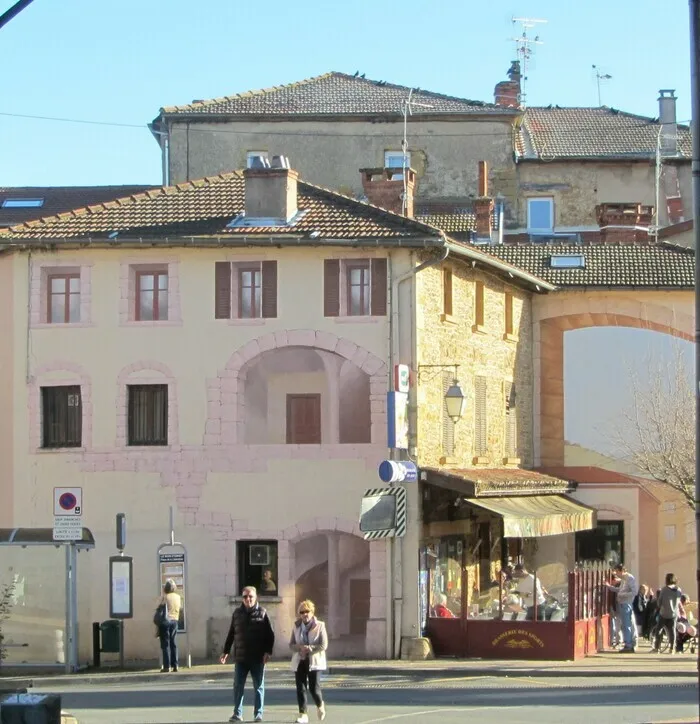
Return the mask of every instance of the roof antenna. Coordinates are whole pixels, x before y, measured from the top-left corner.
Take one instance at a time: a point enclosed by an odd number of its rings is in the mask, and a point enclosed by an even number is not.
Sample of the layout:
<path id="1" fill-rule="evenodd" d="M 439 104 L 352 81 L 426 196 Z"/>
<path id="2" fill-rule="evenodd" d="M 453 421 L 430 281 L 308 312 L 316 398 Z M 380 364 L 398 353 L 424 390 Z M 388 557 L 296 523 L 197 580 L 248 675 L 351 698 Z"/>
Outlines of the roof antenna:
<path id="1" fill-rule="evenodd" d="M 401 101 L 401 112 L 403 116 L 403 135 L 401 144 L 402 152 L 403 187 L 402 204 L 402 216 L 406 215 L 408 195 L 407 180 L 408 158 L 407 125 L 408 116 L 413 114 L 413 107 L 433 108 L 433 105 L 414 101 L 413 98 L 414 89 L 411 87 L 407 98 Z"/>
<path id="2" fill-rule="evenodd" d="M 601 91 L 601 81 L 607 81 L 612 79 L 612 75 L 605 73 L 601 73 L 601 69 L 597 65 L 593 64 L 592 68 L 595 72 L 597 82 L 598 102 L 598 106 L 602 108 Z"/>
<path id="3" fill-rule="evenodd" d="M 543 44 L 538 35 L 533 38 L 528 37 L 528 32 L 538 24 L 543 24 L 549 22 L 545 19 L 540 19 L 521 17 L 512 17 L 512 22 L 514 26 L 517 22 L 522 27 L 522 35 L 510 39 L 515 42 L 516 48 L 516 56 L 520 61 L 522 73 L 521 100 L 521 106 L 525 108 L 526 102 L 526 94 L 525 90 L 528 79 L 528 70 L 530 62 L 535 50 L 533 46 Z"/>

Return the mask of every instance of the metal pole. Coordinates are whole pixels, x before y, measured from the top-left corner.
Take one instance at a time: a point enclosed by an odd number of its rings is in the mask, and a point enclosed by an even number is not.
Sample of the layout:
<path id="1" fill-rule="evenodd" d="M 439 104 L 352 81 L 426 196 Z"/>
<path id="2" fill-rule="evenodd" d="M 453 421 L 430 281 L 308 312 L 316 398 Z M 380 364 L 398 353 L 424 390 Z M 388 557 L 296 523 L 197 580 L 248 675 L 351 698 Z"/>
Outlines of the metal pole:
<path id="1" fill-rule="evenodd" d="M 700 286 L 700 266 L 697 262 L 697 255 L 700 248 L 700 0 L 689 0 L 690 20 L 691 97 L 692 103 L 691 129 L 692 133 L 693 229 L 696 259 L 695 274 L 695 389 L 696 398 L 695 445 L 695 509 L 697 594 L 700 601 L 700 391 L 700 297 L 698 293 Z M 700 684 L 700 647 L 698 653 L 698 680 Z M 700 685 L 698 690 L 700 697 Z"/>
<path id="2" fill-rule="evenodd" d="M 66 673 L 71 673 L 71 638 L 72 612 L 71 579 L 70 581 L 71 569 L 70 544 L 64 544 L 65 554 L 65 612 L 64 649 L 64 664 Z"/>

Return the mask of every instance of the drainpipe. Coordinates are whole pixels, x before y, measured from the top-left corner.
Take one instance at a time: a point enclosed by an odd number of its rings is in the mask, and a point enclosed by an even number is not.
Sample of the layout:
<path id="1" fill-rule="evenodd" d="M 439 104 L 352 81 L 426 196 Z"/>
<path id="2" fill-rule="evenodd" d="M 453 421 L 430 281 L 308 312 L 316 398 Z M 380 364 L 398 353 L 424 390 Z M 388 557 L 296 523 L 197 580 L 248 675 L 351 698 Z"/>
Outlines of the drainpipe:
<path id="1" fill-rule="evenodd" d="M 390 575 L 387 575 L 387 597 L 389 617 L 386 640 L 386 658 L 400 659 L 402 634 L 403 580 L 403 558 L 402 541 L 393 537 L 389 539 L 388 559 Z M 394 366 L 400 358 L 399 303 L 399 292 L 401 284 L 415 277 L 420 271 L 443 263 L 450 253 L 446 237 L 442 234 L 442 254 L 439 258 L 426 261 L 400 276 L 394 279 L 392 254 L 389 255 L 389 274 L 391 282 L 390 295 L 389 340 L 389 367 L 390 389 L 394 391 Z M 410 366 L 412 370 L 417 362 L 416 305 L 415 287 L 410 299 L 411 339 L 411 353 Z M 389 448 L 389 459 L 394 459 L 399 451 Z M 415 389 L 411 389 L 411 396 L 415 405 Z M 409 442 L 411 437 L 409 428 Z M 409 426 L 411 418 L 409 414 Z"/>

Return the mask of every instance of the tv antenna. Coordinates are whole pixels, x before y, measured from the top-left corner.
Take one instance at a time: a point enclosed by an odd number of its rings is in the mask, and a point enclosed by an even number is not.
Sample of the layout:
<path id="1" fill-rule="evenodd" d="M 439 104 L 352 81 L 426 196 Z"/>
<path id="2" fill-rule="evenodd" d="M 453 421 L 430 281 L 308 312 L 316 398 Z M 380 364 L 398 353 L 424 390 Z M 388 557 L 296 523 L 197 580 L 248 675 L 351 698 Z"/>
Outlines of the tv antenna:
<path id="1" fill-rule="evenodd" d="M 407 126 L 408 116 L 413 114 L 413 107 L 431 108 L 435 106 L 431 104 L 421 103 L 413 100 L 413 94 L 415 89 L 411 88 L 407 98 L 402 100 L 401 105 L 402 107 L 401 112 L 403 116 L 403 135 L 401 144 L 402 154 L 402 172 L 403 184 L 402 207 L 402 215 L 406 215 L 408 195 L 407 180 L 408 158 Z"/>
<path id="2" fill-rule="evenodd" d="M 549 22 L 545 19 L 541 19 L 522 17 L 512 17 L 512 21 L 513 25 L 519 24 L 522 29 L 521 35 L 510 39 L 516 44 L 516 55 L 520 62 L 522 75 L 521 98 L 521 105 L 525 106 L 526 95 L 525 88 L 528 78 L 528 69 L 535 50 L 534 46 L 543 44 L 538 34 L 531 38 L 527 33 L 539 24 L 543 24 Z"/>
<path id="3" fill-rule="evenodd" d="M 597 83 L 598 101 L 598 106 L 602 108 L 601 91 L 601 81 L 607 81 L 612 79 L 611 75 L 606 73 L 602 73 L 600 67 L 594 64 L 593 63 L 592 68 L 595 72 L 596 79 Z"/>

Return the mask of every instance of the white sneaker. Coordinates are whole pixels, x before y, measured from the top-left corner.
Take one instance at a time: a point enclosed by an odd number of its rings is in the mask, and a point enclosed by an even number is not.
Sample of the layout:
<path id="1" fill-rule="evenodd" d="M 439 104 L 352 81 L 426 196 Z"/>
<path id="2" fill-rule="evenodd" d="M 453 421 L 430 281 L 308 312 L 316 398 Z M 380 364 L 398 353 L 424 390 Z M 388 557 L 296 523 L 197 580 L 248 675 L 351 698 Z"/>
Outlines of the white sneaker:
<path id="1" fill-rule="evenodd" d="M 322 705 L 318 707 L 317 711 L 317 715 L 319 720 L 322 721 L 325 719 L 326 715 L 325 704 L 320 704 Z"/>
<path id="2" fill-rule="evenodd" d="M 299 715 L 299 716 L 296 720 L 296 724 L 308 724 L 309 720 L 308 714 L 303 713 Z"/>

